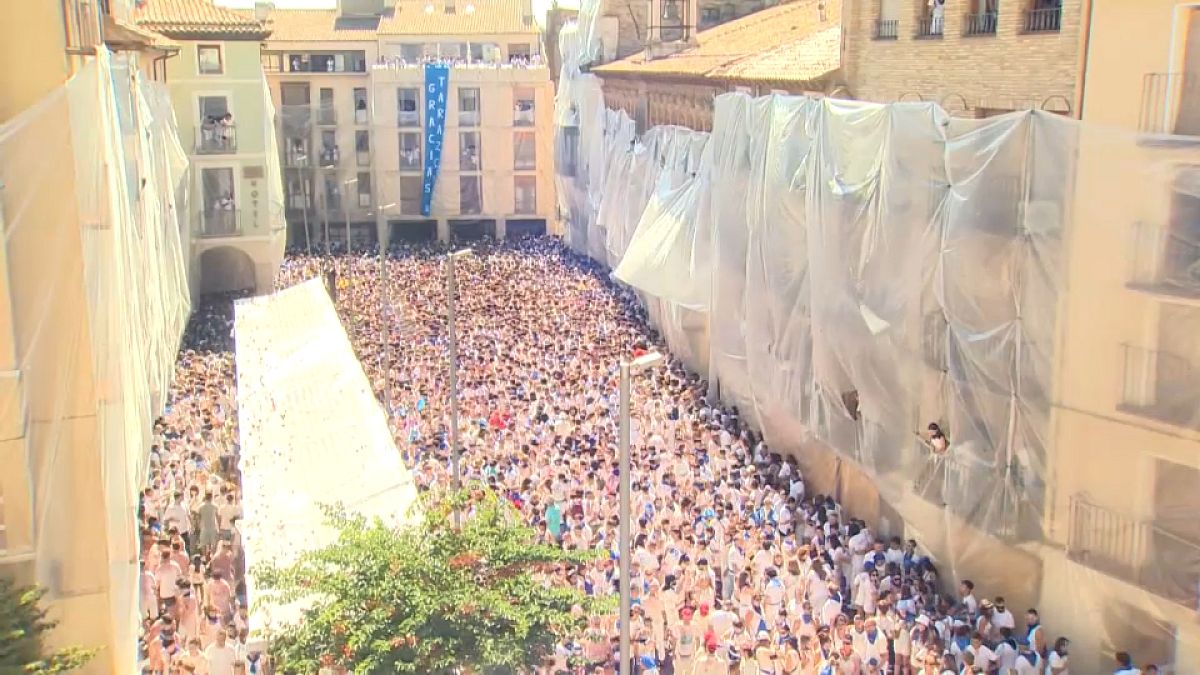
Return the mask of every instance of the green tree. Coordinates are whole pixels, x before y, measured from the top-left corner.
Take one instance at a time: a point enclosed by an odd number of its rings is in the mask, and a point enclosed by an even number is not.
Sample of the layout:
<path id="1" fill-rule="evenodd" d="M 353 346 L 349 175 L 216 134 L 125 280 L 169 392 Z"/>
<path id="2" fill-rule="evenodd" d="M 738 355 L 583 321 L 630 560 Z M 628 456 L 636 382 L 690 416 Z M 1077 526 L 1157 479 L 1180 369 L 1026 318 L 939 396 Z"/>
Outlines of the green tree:
<path id="1" fill-rule="evenodd" d="M 586 626 L 588 616 L 609 608 L 573 588 L 545 584 L 541 572 L 598 558 L 602 551 L 571 552 L 535 543 L 534 531 L 522 524 L 513 506 L 490 490 L 477 488 L 453 494 L 425 496 L 416 525 L 394 528 L 336 508 L 326 509 L 329 522 L 339 532 L 336 543 L 301 555 L 295 564 L 282 568 L 264 564 L 252 570 L 258 583 L 261 602 L 306 603 L 301 620 L 276 631 L 270 640 L 283 672 L 314 672 L 321 666 L 341 666 L 359 673 L 445 673 L 461 668 L 469 671 L 523 669 L 543 663 L 562 637 L 578 635 Z M 474 513 L 454 528 L 452 512 L 474 506 Z"/>
<path id="2" fill-rule="evenodd" d="M 95 650 L 71 647 L 47 654 L 43 637 L 58 624 L 46 619 L 46 612 L 39 604 L 46 591 L 36 587 L 18 587 L 8 578 L 0 578 L 0 673 L 29 673 L 38 674 L 61 673 L 81 667 L 95 655 Z"/>

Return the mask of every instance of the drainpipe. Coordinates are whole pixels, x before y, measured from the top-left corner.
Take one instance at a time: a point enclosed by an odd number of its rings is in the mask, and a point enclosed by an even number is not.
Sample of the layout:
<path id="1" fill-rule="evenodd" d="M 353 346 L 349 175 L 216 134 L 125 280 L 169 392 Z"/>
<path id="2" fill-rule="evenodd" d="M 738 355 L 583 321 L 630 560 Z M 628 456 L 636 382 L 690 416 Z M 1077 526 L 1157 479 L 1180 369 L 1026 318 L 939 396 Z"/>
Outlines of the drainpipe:
<path id="1" fill-rule="evenodd" d="M 1077 86 L 1074 109 L 1076 113 L 1076 118 L 1082 120 L 1084 108 L 1086 80 L 1090 49 L 1090 38 L 1094 9 L 1094 0 L 1083 0 L 1081 15 L 1081 40 L 1080 57 L 1077 80 Z M 1060 23 L 1062 19 L 1060 14 Z"/>

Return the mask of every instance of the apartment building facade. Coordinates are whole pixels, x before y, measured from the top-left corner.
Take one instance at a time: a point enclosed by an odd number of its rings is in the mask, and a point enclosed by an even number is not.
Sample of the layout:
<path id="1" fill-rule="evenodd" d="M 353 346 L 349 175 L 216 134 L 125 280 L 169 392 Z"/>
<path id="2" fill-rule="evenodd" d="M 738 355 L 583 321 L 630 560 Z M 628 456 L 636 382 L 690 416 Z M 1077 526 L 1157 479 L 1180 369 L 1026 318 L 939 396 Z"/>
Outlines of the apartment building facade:
<path id="1" fill-rule="evenodd" d="M 131 24 L 131 1 L 13 3 L 0 24 L 0 53 L 13 67 L 0 71 L 0 228 L 6 233 L 0 251 L 0 525 L 0 575 L 45 588 L 48 618 L 60 623 L 49 635 L 50 647 L 74 645 L 99 650 L 82 673 L 130 673 L 136 670 L 139 621 L 136 513 L 155 417 L 163 404 L 190 305 L 186 280 L 186 219 L 179 219 L 174 194 L 186 171 L 166 91 L 161 87 L 162 65 L 176 50 L 171 42 Z"/>
<path id="2" fill-rule="evenodd" d="M 135 11 L 134 20 L 142 28 L 167 37 L 178 45 L 178 55 L 166 62 L 165 74 L 192 171 L 187 197 L 191 245 L 190 283 L 194 294 L 245 289 L 270 292 L 283 257 L 285 241 L 282 182 L 270 99 L 260 61 L 260 44 L 270 33 L 254 14 L 218 7 L 209 0 L 148 0 Z"/>
<path id="3" fill-rule="evenodd" d="M 855 99 L 879 102 L 931 101 L 956 114 L 984 116 L 1015 110 L 1038 109 L 1072 115 L 1078 111 L 1082 62 L 1081 53 L 1087 33 L 1084 0 L 848 0 L 842 4 L 844 35 L 842 67 L 849 94 Z"/>
<path id="4" fill-rule="evenodd" d="M 1072 297 L 1060 312 L 1063 350 L 1055 365 L 1057 386 L 1053 414 L 1055 488 L 1047 506 L 1046 587 L 1086 589 L 1081 608 L 1102 618 L 1115 643 L 1079 643 L 1081 649 L 1106 653 L 1117 647 L 1138 655 L 1139 663 L 1174 663 L 1176 673 L 1189 672 L 1200 660 L 1200 632 L 1195 619 L 1200 602 L 1200 349 L 1200 195 L 1195 187 L 1200 167 L 1200 48 L 1200 13 L 1192 5 L 1166 0 L 1094 0 L 1088 12 L 1089 31 L 1079 111 L 1085 124 L 1079 138 L 1073 210 L 1076 229 L 1068 244 L 1072 254 L 1064 282 Z M 1079 607 L 1061 613 L 1046 620 L 1067 621 L 1081 613 Z"/>
<path id="5" fill-rule="evenodd" d="M 551 168 L 553 93 L 549 69 L 542 60 L 540 35 L 527 0 L 488 3 L 459 0 L 342 3 L 337 10 L 273 10 L 267 24 L 272 31 L 262 56 L 277 106 L 290 240 L 293 246 L 321 248 L 329 241 L 361 246 L 379 239 L 383 225 L 390 240 L 491 236 L 500 237 L 555 230 L 555 206 Z M 428 108 L 425 89 L 424 63 L 441 63 L 450 67 L 443 150 L 429 214 L 422 214 Z"/>

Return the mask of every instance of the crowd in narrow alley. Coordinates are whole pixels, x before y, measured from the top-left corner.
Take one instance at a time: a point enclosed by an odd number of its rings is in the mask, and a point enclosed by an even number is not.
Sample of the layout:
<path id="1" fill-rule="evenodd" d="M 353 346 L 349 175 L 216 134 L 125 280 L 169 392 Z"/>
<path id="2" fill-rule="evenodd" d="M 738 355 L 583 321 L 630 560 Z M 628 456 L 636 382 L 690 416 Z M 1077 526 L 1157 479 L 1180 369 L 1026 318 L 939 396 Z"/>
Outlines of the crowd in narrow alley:
<path id="1" fill-rule="evenodd" d="M 1069 673 L 1070 641 L 1041 625 L 1036 608 L 1017 607 L 967 580 L 949 589 L 915 542 L 885 537 L 806 484 L 795 462 L 774 452 L 735 410 L 705 397 L 706 384 L 674 360 L 639 377 L 634 388 L 633 472 L 634 508 L 632 569 L 634 673 L 771 675 L 806 674 Z M 545 542 L 571 549 L 603 549 L 611 552 L 596 564 L 562 569 L 557 580 L 592 594 L 613 594 L 617 587 L 617 363 L 638 351 L 663 350 L 632 293 L 612 285 L 602 269 L 569 253 L 555 240 L 483 245 L 458 264 L 459 396 L 464 475 L 505 495 Z M 155 672 L 229 673 L 246 671 L 245 615 L 238 529 L 237 438 L 228 300 L 200 307 L 182 354 L 170 408 L 160 422 L 144 504 L 143 589 L 148 667 Z M 387 265 L 389 308 L 381 312 L 378 262 L 373 256 L 291 256 L 281 273 L 281 287 L 336 269 L 336 305 L 361 361 L 382 400 L 385 387 L 396 444 L 423 488 L 449 482 L 445 260 L 445 249 L 405 248 Z M 615 672 L 617 621 L 611 616 L 594 620 L 578 643 L 562 644 L 544 673 Z"/>

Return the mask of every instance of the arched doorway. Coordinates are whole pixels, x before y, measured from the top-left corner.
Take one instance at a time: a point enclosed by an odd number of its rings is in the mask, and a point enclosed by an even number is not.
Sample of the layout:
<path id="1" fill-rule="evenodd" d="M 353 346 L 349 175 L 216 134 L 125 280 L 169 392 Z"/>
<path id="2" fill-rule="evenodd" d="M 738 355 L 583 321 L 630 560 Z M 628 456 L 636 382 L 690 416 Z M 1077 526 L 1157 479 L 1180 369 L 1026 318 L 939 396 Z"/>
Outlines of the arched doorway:
<path id="1" fill-rule="evenodd" d="M 200 294 L 246 290 L 257 291 L 254 260 L 245 252 L 233 246 L 221 246 L 203 251 L 199 259 L 200 277 Z"/>

